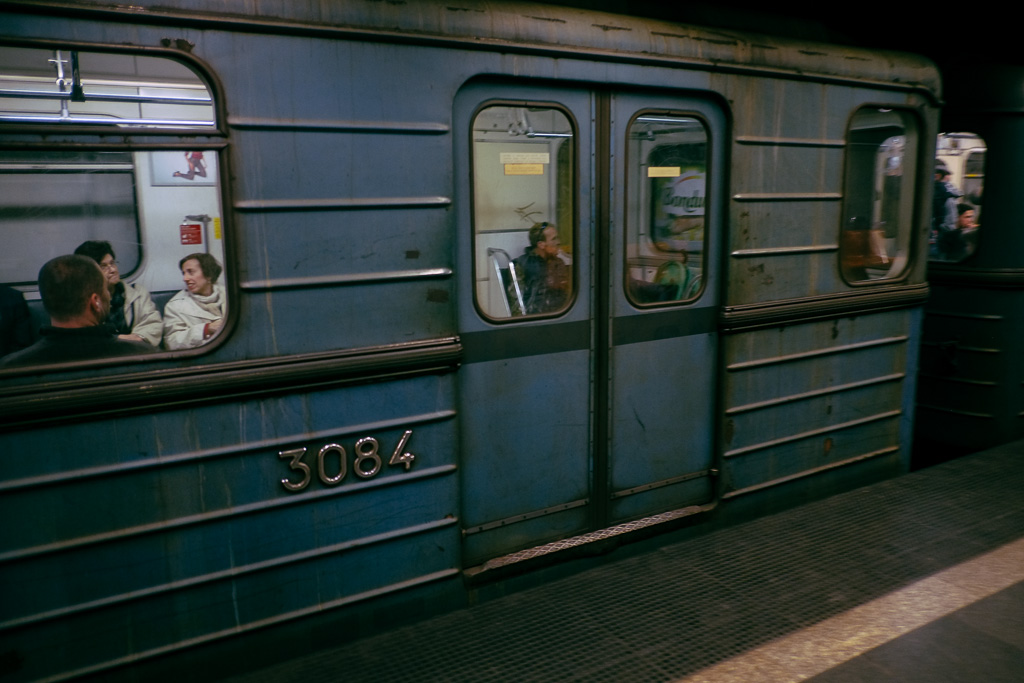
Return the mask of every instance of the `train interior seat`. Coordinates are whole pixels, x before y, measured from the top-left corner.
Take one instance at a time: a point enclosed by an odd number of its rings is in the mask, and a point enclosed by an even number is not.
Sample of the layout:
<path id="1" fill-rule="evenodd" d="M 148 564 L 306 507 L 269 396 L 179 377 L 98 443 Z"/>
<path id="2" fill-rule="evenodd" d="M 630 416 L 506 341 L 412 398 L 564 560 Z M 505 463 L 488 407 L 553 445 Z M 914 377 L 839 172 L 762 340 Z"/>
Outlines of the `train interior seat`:
<path id="1" fill-rule="evenodd" d="M 498 297 L 503 303 L 505 307 L 506 316 L 523 315 L 525 310 L 522 285 L 515 269 L 515 265 L 506 251 L 499 248 L 488 248 L 488 255 L 496 276 L 495 282 L 501 286 L 504 294 Z"/>
<path id="2" fill-rule="evenodd" d="M 36 299 L 27 301 L 30 311 L 33 340 L 38 340 L 41 326 L 50 324 L 50 319 L 43 306 L 41 299 Z M 162 315 L 167 302 L 180 290 L 151 292 L 152 299 Z"/>

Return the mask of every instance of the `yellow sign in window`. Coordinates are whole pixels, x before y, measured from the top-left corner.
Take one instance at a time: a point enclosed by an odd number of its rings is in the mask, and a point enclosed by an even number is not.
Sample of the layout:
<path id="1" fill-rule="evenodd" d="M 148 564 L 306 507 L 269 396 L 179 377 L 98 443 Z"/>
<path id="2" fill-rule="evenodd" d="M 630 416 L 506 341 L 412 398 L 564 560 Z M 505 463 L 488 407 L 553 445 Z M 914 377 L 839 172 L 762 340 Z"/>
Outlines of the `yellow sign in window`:
<path id="1" fill-rule="evenodd" d="M 544 164 L 522 163 L 509 163 L 504 165 L 504 175 L 544 175 Z"/>

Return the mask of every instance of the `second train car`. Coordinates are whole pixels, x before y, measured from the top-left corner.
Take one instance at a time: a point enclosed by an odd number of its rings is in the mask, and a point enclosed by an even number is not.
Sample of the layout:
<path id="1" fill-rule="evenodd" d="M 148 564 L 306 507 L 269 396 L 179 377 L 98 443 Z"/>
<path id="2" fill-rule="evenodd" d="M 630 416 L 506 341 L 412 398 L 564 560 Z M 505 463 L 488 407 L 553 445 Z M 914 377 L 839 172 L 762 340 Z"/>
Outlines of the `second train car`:
<path id="1" fill-rule="evenodd" d="M 131 5 L 85 1 L 0 4 L 0 279 L 31 316 L 30 343 L 49 320 L 36 282 L 40 266 L 92 239 L 111 243 L 107 282 L 147 291 L 164 323 L 148 354 L 49 363 L 7 361 L 0 373 L 0 512 L 0 658 L 8 681 L 168 675 L 184 660 L 212 678 L 247 663 L 383 628 L 397 618 L 463 605 L 483 588 L 567 556 L 686 525 L 718 523 L 905 472 L 909 464 L 940 85 L 928 60 L 541 5 L 474 1 L 250 3 L 139 0 Z M 219 322 L 183 346 L 169 334 L 171 299 L 189 298 L 180 263 L 218 262 Z"/>

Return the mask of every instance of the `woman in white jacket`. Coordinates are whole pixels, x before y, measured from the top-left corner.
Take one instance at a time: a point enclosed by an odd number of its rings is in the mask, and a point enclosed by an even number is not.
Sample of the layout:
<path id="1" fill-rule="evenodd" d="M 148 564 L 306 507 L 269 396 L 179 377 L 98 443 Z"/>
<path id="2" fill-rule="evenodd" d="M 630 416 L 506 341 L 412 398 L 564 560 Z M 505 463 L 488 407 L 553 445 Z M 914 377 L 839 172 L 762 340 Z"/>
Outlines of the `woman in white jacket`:
<path id="1" fill-rule="evenodd" d="M 75 254 L 89 257 L 96 261 L 105 277 L 111 294 L 111 311 L 106 322 L 114 326 L 122 339 L 137 341 L 144 341 L 155 347 L 159 347 L 162 336 L 162 320 L 149 292 L 139 284 L 130 284 L 121 280 L 117 261 L 111 243 L 103 240 L 90 240 L 83 243 L 75 250 Z"/>
<path id="2" fill-rule="evenodd" d="M 183 258 L 179 263 L 186 288 L 169 300 L 164 309 L 163 336 L 165 348 L 172 350 L 195 348 L 204 344 L 220 330 L 226 316 L 226 297 L 223 287 L 216 282 L 222 271 L 220 264 L 209 254 L 195 253 Z"/>

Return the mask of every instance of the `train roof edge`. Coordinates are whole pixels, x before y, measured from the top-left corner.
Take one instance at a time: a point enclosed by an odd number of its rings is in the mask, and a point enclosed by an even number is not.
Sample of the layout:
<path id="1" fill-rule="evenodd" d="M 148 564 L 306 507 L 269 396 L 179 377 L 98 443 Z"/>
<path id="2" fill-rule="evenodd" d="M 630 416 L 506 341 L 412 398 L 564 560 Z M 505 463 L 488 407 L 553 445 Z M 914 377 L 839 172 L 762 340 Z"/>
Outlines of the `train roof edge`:
<path id="1" fill-rule="evenodd" d="M 782 72 L 803 76 L 870 81 L 895 87 L 927 90 L 937 99 L 941 89 L 939 72 L 931 60 L 923 56 L 793 39 L 552 5 L 521 2 L 488 2 L 484 0 L 418 0 L 411 2 L 372 0 L 309 0 L 304 2 L 235 0 L 219 0 L 214 8 L 204 0 L 135 0 L 129 5 L 100 0 L 3 0 L 0 11 L 46 12 L 67 16 L 84 14 L 203 28 L 229 24 L 257 27 L 267 31 L 328 33 L 334 31 L 353 37 L 385 36 L 395 40 L 456 43 L 468 47 L 511 51 L 525 48 L 570 56 L 584 55 L 591 58 L 689 65 L 710 70 L 737 68 Z"/>

